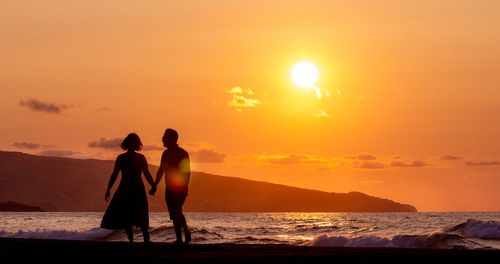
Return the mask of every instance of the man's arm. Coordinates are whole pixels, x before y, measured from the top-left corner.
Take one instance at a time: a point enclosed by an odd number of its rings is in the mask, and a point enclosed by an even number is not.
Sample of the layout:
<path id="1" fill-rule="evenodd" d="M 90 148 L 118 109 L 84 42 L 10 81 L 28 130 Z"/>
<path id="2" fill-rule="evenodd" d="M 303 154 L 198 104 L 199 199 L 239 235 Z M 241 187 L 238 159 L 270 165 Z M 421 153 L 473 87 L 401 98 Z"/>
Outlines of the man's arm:
<path id="1" fill-rule="evenodd" d="M 149 192 L 152 196 L 156 192 L 157 186 L 161 180 L 165 172 L 165 163 L 161 162 L 163 163 L 161 163 L 156 175 L 156 178 L 153 185 L 151 190 Z"/>
<path id="2" fill-rule="evenodd" d="M 155 188 L 161 180 L 165 172 L 165 164 L 162 162 L 160 165 L 160 166 L 157 172 L 155 182 L 154 181 Z"/>

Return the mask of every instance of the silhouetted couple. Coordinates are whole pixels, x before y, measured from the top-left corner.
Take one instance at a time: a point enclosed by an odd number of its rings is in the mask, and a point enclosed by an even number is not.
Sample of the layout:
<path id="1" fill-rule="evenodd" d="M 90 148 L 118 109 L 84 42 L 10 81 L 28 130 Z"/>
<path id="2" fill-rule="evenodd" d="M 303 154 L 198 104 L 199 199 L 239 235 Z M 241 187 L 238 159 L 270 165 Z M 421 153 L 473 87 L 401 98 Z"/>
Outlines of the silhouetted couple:
<path id="1" fill-rule="evenodd" d="M 190 243 L 191 235 L 188 229 L 185 217 L 182 211 L 182 206 L 187 196 L 190 173 L 190 163 L 188 153 L 177 144 L 178 134 L 174 129 L 167 129 L 162 137 L 163 145 L 167 148 L 163 153 L 160 166 L 154 181 L 149 171 L 146 159 L 143 155 L 136 152 L 141 150 L 142 144 L 138 135 L 134 133 L 128 135 L 121 144 L 121 148 L 127 151 L 117 157 L 113 171 L 111 175 L 104 200 L 108 201 L 111 189 L 121 171 L 122 177 L 119 185 L 102 219 L 101 227 L 114 230 L 125 229 L 129 242 L 133 244 L 133 226 L 140 227 L 143 234 L 145 244 L 151 243 L 148 230 L 149 224 L 148 202 L 144 185 L 141 176 L 142 172 L 151 186 L 150 195 L 154 195 L 158 184 L 165 173 L 165 198 L 170 217 L 173 222 L 176 238 L 174 243 L 182 244 L 182 229 L 184 229 L 185 243 Z"/>

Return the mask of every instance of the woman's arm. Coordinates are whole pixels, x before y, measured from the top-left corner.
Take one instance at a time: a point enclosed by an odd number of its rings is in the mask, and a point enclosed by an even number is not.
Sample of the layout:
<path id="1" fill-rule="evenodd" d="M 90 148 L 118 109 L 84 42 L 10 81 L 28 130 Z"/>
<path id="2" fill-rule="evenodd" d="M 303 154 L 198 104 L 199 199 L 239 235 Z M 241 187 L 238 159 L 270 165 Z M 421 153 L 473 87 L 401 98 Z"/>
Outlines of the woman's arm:
<path id="1" fill-rule="evenodd" d="M 105 196 L 105 200 L 108 201 L 110 196 L 110 191 L 118 176 L 120 168 L 119 163 L 119 158 L 117 158 L 115 162 L 114 170 L 113 171 L 110 178 Z"/>
<path id="2" fill-rule="evenodd" d="M 145 164 L 143 168 L 143 172 L 146 179 L 153 189 L 155 187 L 155 183 L 151 174 L 149 170 L 147 161 L 144 157 L 144 162 Z"/>

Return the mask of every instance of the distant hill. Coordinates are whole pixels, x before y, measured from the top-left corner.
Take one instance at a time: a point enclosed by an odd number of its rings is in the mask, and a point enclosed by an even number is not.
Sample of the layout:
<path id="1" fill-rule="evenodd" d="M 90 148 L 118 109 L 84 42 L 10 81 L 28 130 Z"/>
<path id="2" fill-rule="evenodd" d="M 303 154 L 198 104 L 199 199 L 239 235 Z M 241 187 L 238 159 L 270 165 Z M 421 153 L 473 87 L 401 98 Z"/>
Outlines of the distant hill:
<path id="1" fill-rule="evenodd" d="M 41 212 L 44 211 L 40 208 L 36 206 L 30 206 L 14 202 L 10 201 L 9 202 L 1 203 L 0 204 L 0 211 L 22 212 Z"/>
<path id="2" fill-rule="evenodd" d="M 192 172 L 189 188 L 189 195 L 184 207 L 185 211 L 200 212 L 416 212 L 415 207 L 379 198 L 356 192 L 344 193 L 332 193 L 305 189 L 239 178 L 214 175 L 201 172 Z M 0 151 L 0 201 L 14 201 L 38 206 L 47 211 L 103 211 L 107 205 L 104 199 L 104 194 L 114 162 L 101 160 L 87 159 L 77 159 L 37 156 L 23 153 Z M 149 196 L 150 211 L 166 211 L 163 195 L 163 184 L 160 182 L 159 191 L 154 197 Z M 159 167 L 150 165 L 151 172 L 154 176 Z M 116 189 L 119 179 L 113 188 Z"/>

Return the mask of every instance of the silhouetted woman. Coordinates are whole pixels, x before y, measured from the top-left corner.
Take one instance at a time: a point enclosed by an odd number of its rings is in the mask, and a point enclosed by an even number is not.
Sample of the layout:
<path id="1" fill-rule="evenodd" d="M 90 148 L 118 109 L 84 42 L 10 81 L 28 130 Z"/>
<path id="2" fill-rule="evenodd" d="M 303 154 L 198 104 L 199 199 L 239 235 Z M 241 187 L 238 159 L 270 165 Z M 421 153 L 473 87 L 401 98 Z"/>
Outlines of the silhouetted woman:
<path id="1" fill-rule="evenodd" d="M 125 138 L 121 144 L 121 148 L 127 151 L 118 156 L 115 163 L 114 169 L 110 178 L 104 200 L 108 201 L 110 194 L 110 190 L 117 178 L 120 171 L 122 175 L 120 183 L 102 219 L 101 226 L 103 228 L 116 230 L 121 229 L 125 229 L 129 242 L 133 244 L 133 226 L 137 226 L 141 228 L 145 243 L 149 243 L 150 238 L 148 231 L 149 224 L 148 207 L 148 202 L 141 174 L 144 173 L 146 179 L 151 186 L 155 185 L 153 179 L 148 169 L 148 165 L 145 156 L 134 151 L 138 151 L 143 147 L 138 134 L 132 133 Z"/>

